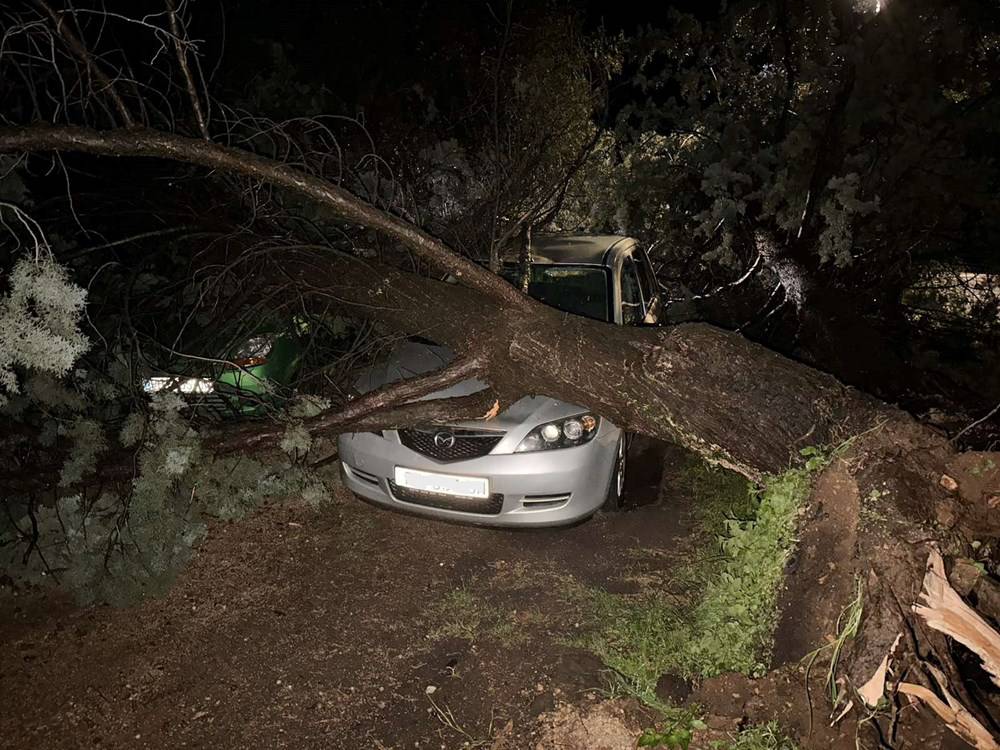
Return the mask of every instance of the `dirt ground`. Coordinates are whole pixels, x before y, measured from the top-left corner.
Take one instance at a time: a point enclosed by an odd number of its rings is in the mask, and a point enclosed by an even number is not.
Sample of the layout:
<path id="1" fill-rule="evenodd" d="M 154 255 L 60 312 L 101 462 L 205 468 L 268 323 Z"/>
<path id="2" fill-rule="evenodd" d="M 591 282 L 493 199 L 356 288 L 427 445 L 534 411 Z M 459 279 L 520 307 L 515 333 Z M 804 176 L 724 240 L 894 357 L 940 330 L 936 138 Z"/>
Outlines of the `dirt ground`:
<path id="1" fill-rule="evenodd" d="M 130 747 L 452 748 L 486 746 L 532 748 L 539 742 L 536 717 L 566 701 L 596 701 L 608 681 L 599 660 L 567 644 L 580 624 L 569 590 L 586 585 L 626 593 L 668 574 L 671 559 L 683 542 L 689 500 L 672 487 L 681 454 L 664 446 L 645 444 L 633 458 L 629 493 L 640 507 L 621 515 L 605 516 L 562 530 L 502 531 L 440 523 L 380 510 L 341 492 L 334 506 L 318 512 L 294 502 L 266 507 L 240 523 L 218 524 L 168 595 L 127 609 L 79 608 L 54 595 L 2 595 L 0 606 L 0 675 L 5 704 L 0 716 L 0 744 L 24 748 Z M 640 728 L 647 719 L 636 705 L 628 721 Z"/>

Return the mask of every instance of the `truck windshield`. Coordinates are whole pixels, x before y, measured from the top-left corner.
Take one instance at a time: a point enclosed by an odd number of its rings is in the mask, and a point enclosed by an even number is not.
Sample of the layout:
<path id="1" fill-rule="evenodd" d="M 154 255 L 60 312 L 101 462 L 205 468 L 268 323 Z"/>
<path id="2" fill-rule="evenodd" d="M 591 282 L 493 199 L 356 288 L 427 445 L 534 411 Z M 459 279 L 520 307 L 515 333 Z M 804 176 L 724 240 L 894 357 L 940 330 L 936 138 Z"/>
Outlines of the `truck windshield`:
<path id="1" fill-rule="evenodd" d="M 609 321 L 608 275 L 603 267 L 576 265 L 554 265 L 532 264 L 528 292 L 530 296 L 546 304 L 569 313 L 604 321 Z M 513 284 L 520 284 L 520 271 L 516 265 L 507 265 L 501 270 L 502 275 Z"/>

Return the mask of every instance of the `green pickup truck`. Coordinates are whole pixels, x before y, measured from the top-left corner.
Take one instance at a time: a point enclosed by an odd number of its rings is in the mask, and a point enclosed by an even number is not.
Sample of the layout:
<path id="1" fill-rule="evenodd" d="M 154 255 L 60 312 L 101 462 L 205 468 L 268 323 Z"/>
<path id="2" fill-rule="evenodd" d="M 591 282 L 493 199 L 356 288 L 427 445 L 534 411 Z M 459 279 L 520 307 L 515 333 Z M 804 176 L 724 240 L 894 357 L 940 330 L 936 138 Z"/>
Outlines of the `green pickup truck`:
<path id="1" fill-rule="evenodd" d="M 274 332 L 257 332 L 224 358 L 185 358 L 185 364 L 196 363 L 205 367 L 193 373 L 176 371 L 147 377 L 142 385 L 147 393 L 176 393 L 189 402 L 193 414 L 217 418 L 261 415 L 277 400 L 281 399 L 281 388 L 290 384 L 301 362 L 302 346 L 295 334 Z"/>

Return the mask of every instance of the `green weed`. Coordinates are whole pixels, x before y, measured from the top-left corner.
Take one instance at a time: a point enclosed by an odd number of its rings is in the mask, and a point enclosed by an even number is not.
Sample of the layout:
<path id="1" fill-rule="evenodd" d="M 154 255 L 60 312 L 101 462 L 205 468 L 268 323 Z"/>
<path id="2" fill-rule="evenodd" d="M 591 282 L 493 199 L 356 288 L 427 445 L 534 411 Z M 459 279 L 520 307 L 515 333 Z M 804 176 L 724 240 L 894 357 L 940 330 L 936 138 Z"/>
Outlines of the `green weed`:
<path id="1" fill-rule="evenodd" d="M 807 690 L 809 672 L 819 656 L 829 651 L 830 657 L 825 683 L 829 694 L 830 704 L 835 710 L 844 698 L 844 693 L 841 692 L 837 675 L 837 670 L 841 653 L 848 640 L 855 637 L 861 622 L 863 611 L 863 582 L 860 577 L 856 577 L 854 598 L 845 606 L 838 617 L 836 625 L 836 635 L 833 641 L 820 647 L 804 657 L 807 661 L 806 678 Z"/>
<path id="2" fill-rule="evenodd" d="M 705 729 L 705 724 L 693 714 L 689 713 L 665 722 L 655 729 L 646 729 L 636 742 L 638 748 L 655 748 L 661 750 L 685 750 L 689 747 L 695 732 Z M 708 746 L 714 750 L 798 750 L 796 743 L 785 736 L 777 722 L 770 722 L 766 724 L 749 727 L 741 731 L 730 740 L 722 741 L 712 741 Z"/>
<path id="3" fill-rule="evenodd" d="M 430 608 L 429 616 L 440 623 L 430 636 L 434 639 L 448 637 L 474 640 L 483 628 L 484 622 L 491 621 L 495 618 L 495 611 L 467 588 L 463 587 L 449 592 L 443 599 Z"/>

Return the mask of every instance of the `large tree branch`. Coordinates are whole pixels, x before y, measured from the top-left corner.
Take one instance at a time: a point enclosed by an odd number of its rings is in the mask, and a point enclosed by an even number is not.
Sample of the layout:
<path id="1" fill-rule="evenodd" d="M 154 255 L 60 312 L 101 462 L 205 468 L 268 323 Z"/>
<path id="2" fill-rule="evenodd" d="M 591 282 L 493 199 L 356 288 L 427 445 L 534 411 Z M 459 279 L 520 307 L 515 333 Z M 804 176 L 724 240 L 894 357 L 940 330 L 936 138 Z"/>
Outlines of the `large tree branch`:
<path id="1" fill-rule="evenodd" d="M 317 262 L 304 252 L 281 256 L 281 273 L 306 299 L 372 314 L 383 324 L 403 333 L 422 335 L 459 352 L 486 358 L 490 381 L 506 405 L 526 394 L 540 394 L 592 409 L 621 428 L 677 441 L 714 461 L 754 478 L 787 468 L 802 447 L 839 441 L 879 418 L 880 405 L 825 374 L 778 355 L 731 332 L 701 324 L 680 325 L 670 328 L 623 328 L 567 314 L 537 303 L 524 315 L 509 315 L 471 290 L 386 267 L 350 260 Z"/>
<path id="2" fill-rule="evenodd" d="M 452 274 L 465 284 L 512 308 L 524 309 L 530 305 L 529 300 L 506 281 L 454 252 L 442 242 L 410 222 L 379 209 L 340 186 L 280 162 L 239 149 L 149 129 L 110 130 L 102 131 L 89 128 L 37 124 L 19 128 L 0 128 L 0 152 L 71 151 L 114 157 L 153 157 L 193 164 L 254 178 L 295 191 L 330 209 L 345 220 L 379 231 L 409 247 L 413 252 L 442 271 Z"/>
<path id="3" fill-rule="evenodd" d="M 483 373 L 485 361 L 477 356 L 458 359 L 444 367 L 429 374 L 394 382 L 350 401 L 341 408 L 325 412 L 303 421 L 302 426 L 311 434 L 336 433 L 348 428 L 358 430 L 395 427 L 418 420 L 437 421 L 443 419 L 483 417 L 494 399 L 490 393 L 482 393 L 460 399 L 418 400 L 435 392 Z M 249 423 L 238 429 L 225 431 L 213 444 L 213 451 L 218 454 L 239 450 L 258 449 L 278 444 L 287 429 L 283 424 Z"/>

